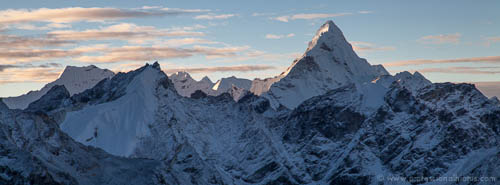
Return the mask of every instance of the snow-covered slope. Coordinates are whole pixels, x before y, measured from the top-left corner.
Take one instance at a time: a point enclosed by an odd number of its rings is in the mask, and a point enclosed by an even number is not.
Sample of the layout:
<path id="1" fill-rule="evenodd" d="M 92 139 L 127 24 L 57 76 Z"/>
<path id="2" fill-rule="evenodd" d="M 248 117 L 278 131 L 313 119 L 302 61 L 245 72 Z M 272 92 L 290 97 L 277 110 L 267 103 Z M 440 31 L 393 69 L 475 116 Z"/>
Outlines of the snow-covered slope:
<path id="1" fill-rule="evenodd" d="M 192 93 L 193 93 L 197 90 L 200 90 L 208 94 L 212 92 L 212 88 L 215 84 L 207 77 L 206 76 L 199 81 L 194 80 L 187 72 L 179 72 L 169 75 L 169 79 L 173 82 L 176 89 L 179 94 L 185 97 L 190 97 Z"/>
<path id="2" fill-rule="evenodd" d="M 369 82 L 382 74 L 386 73 L 382 66 L 376 66 L 372 67 L 365 59 L 359 58 L 353 50 L 352 46 L 347 42 L 341 31 L 332 21 L 328 21 L 319 29 L 313 39 L 310 43 L 304 55 L 300 58 L 295 60 L 291 66 L 279 76 L 280 80 L 272 84 L 268 92 L 263 95 L 271 100 L 273 107 L 277 107 L 281 104 L 288 108 L 292 109 L 305 100 L 317 95 L 321 95 L 332 89 L 351 83 L 362 84 L 360 83 Z"/>
<path id="3" fill-rule="evenodd" d="M 148 126 L 153 123 L 157 107 L 156 88 L 168 77 L 160 70 L 159 66 L 156 62 L 155 65 L 149 65 L 127 74 L 122 74 L 116 76 L 110 80 L 111 84 L 116 83 L 121 85 L 123 95 L 112 101 L 87 106 L 81 110 L 68 113 L 64 122 L 60 125 L 61 129 L 76 140 L 84 144 L 99 147 L 114 155 L 127 156 L 132 153 L 139 138 L 144 137 L 150 134 Z M 125 77 L 130 81 L 127 83 L 119 82 Z"/>
<path id="4" fill-rule="evenodd" d="M 162 162 L 146 159 L 129 159 L 113 156 L 100 149 L 83 145 L 75 141 L 60 130 L 56 122 L 42 112 L 33 113 L 19 110 L 9 110 L 7 106 L 0 101 L 0 184 L 29 184 L 33 185 L 44 184 L 72 184 L 89 185 L 102 184 L 115 185 L 160 184 L 166 181 L 172 181 L 170 177 L 160 169 L 166 168 Z M 51 92 L 58 94 L 60 89 Z"/>
<path id="5" fill-rule="evenodd" d="M 53 86 L 58 85 L 64 85 L 71 95 L 79 93 L 94 86 L 100 81 L 104 79 L 112 77 L 115 74 L 111 71 L 106 69 L 101 69 L 95 66 L 91 65 L 90 66 L 80 67 L 71 66 L 67 66 L 63 72 L 58 79 L 53 82 L 47 84 L 41 89 L 37 91 L 31 91 L 28 93 L 20 96 L 4 98 L 3 101 L 9 108 L 14 109 L 23 109 L 27 108 L 30 103 L 35 101 L 41 97 L 49 91 Z"/>

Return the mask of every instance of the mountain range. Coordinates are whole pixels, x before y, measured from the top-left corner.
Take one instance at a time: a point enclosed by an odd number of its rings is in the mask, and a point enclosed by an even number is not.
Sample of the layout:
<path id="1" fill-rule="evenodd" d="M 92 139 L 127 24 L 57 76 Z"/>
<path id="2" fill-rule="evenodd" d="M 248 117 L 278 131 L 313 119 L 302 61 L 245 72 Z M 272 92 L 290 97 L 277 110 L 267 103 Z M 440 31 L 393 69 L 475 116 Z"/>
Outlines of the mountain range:
<path id="1" fill-rule="evenodd" d="M 93 66 L 67 68 L 58 80 L 47 85 L 32 98 L 9 98 L 0 100 L 0 184 L 497 184 L 500 180 L 500 109 L 498 100 L 487 98 L 471 84 L 432 83 L 419 73 L 402 72 L 391 76 L 381 65 L 371 65 L 355 53 L 341 31 L 331 20 L 320 27 L 302 56 L 296 59 L 287 70 L 273 78 L 249 80 L 234 77 L 224 78 L 214 83 L 208 77 L 196 82 L 187 72 L 180 72 L 167 76 L 160 67 L 159 63 L 149 64 L 130 72 L 114 74 L 110 71 Z"/>

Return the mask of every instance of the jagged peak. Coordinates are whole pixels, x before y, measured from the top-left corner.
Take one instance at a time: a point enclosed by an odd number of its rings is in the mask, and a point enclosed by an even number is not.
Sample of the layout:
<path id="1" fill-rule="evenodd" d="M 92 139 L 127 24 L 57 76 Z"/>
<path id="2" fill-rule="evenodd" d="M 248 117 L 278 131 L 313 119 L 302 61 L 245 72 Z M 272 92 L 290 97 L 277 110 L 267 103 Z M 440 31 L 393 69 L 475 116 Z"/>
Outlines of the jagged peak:
<path id="1" fill-rule="evenodd" d="M 141 67 L 138 69 L 136 70 L 144 70 L 144 69 L 149 67 L 153 69 L 155 69 L 159 71 L 161 71 L 161 68 L 159 63 L 157 62 L 159 61 L 156 61 L 152 64 L 147 63 L 142 67 Z"/>
<path id="2" fill-rule="evenodd" d="M 60 106 L 62 104 L 64 100 L 69 98 L 70 97 L 70 93 L 64 85 L 54 85 L 48 92 L 39 99 L 29 104 L 28 108 L 25 110 L 32 111 L 38 111 L 42 110 L 46 112 L 50 111 Z"/>
<path id="3" fill-rule="evenodd" d="M 425 78 L 420 72 L 416 71 L 412 74 L 415 76 L 421 78 Z"/>
<path id="4" fill-rule="evenodd" d="M 153 68 L 161 70 L 160 63 L 159 65 L 158 61 L 155 61 L 152 66 Z"/>
<path id="5" fill-rule="evenodd" d="M 326 46 L 330 48 L 333 47 L 329 44 L 340 42 L 338 41 L 343 42 L 347 43 L 347 42 L 341 30 L 335 24 L 332 20 L 328 20 L 330 21 L 325 22 L 317 31 L 311 42 L 310 41 L 308 46 L 307 51 L 311 50 L 317 46 L 318 44 L 321 48 Z"/>
<path id="6" fill-rule="evenodd" d="M 204 76 L 200 81 L 205 82 L 207 82 L 211 84 L 212 83 L 213 83 L 209 77 L 208 76 Z"/>
<path id="7" fill-rule="evenodd" d="M 403 71 L 398 73 L 394 76 L 401 76 L 402 77 L 411 76 L 413 75 L 409 72 L 407 71 Z"/>
<path id="8" fill-rule="evenodd" d="M 192 79 L 192 78 L 188 72 L 184 71 L 178 71 L 174 73 L 170 76 L 174 78 L 187 79 Z"/>
<path id="9" fill-rule="evenodd" d="M 377 65 L 372 65 L 372 69 L 373 67 L 377 73 L 382 76 L 383 75 L 390 75 L 390 74 L 385 68 L 382 64 L 375 64 Z"/>
<path id="10" fill-rule="evenodd" d="M 428 79 L 425 78 L 422 74 L 417 71 L 416 70 L 413 74 L 407 71 L 402 71 L 404 72 L 400 72 L 395 75 L 396 78 L 411 78 L 418 79 L 431 83 Z"/>

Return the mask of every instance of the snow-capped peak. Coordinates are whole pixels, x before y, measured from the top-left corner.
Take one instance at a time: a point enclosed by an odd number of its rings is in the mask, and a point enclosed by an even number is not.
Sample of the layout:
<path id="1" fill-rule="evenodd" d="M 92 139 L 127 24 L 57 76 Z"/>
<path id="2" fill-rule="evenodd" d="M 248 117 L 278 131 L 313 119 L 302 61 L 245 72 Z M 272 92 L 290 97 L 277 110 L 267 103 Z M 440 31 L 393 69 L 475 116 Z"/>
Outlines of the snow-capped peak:
<path id="1" fill-rule="evenodd" d="M 194 80 L 190 75 L 189 73 L 183 71 L 179 71 L 179 72 L 174 73 L 169 76 L 170 79 L 173 83 L 178 93 L 182 96 L 187 97 L 191 97 L 191 93 L 192 94 L 197 91 L 195 90 L 200 90 L 208 94 L 213 90 L 211 89 L 214 84 L 208 77 L 204 77 L 202 80 L 198 81 Z"/>
<path id="2" fill-rule="evenodd" d="M 172 74 L 171 77 L 174 77 L 179 79 L 183 78 L 181 79 L 192 79 L 192 78 L 189 73 L 188 73 L 184 71 L 179 71 L 177 72 Z"/>
<path id="3" fill-rule="evenodd" d="M 294 108 L 305 100 L 315 96 L 323 94 L 335 88 L 352 83 L 359 84 L 370 81 L 382 75 L 388 74 L 386 70 L 381 66 L 371 66 L 366 60 L 359 57 L 345 38 L 341 30 L 332 21 L 328 21 L 320 27 L 310 43 L 304 55 L 300 58 L 296 59 L 288 69 L 280 75 L 279 80 L 271 86 L 268 93 L 263 95 L 271 100 L 274 109 L 280 104 L 292 109 Z M 259 92 L 266 91 L 261 89 Z"/>
<path id="4" fill-rule="evenodd" d="M 111 77 L 115 74 L 113 72 L 107 69 L 102 69 L 92 65 L 89 66 L 78 67 L 76 66 L 67 66 L 63 72 L 60 76 L 55 82 L 59 85 L 64 85 L 71 95 L 82 92 L 85 90 L 90 88 L 102 79 Z"/>
<path id="5" fill-rule="evenodd" d="M 132 153 L 139 138 L 150 134 L 148 126 L 154 122 L 154 116 L 155 112 L 158 107 L 158 100 L 157 93 L 161 87 L 168 89 L 163 91 L 175 96 L 177 95 L 174 90 L 169 88 L 167 76 L 161 70 L 158 63 L 151 65 L 147 64 L 143 67 L 131 72 L 118 74 L 110 80 L 104 82 L 86 92 L 74 96 L 97 94 L 93 92 L 104 92 L 99 98 L 112 101 L 99 101 L 99 103 L 89 105 L 81 110 L 68 113 L 64 122 L 60 124 L 61 129 L 76 140 L 87 145 L 97 146 L 114 155 L 127 156 Z"/>
<path id="6" fill-rule="evenodd" d="M 27 108 L 29 104 L 37 100 L 48 92 L 53 86 L 58 85 L 64 85 L 68 92 L 72 95 L 79 93 L 91 88 L 101 81 L 101 80 L 111 78 L 115 74 L 111 71 L 106 69 L 102 69 L 92 65 L 88 66 L 79 67 L 75 66 L 67 66 L 61 74 L 58 79 L 46 85 L 41 89 L 37 91 L 31 91 L 28 93 L 20 96 L 14 97 L 4 98 L 3 101 L 9 108 L 14 109 L 23 109 Z"/>
<path id="7" fill-rule="evenodd" d="M 335 24 L 332 20 L 329 20 L 320 27 L 317 31 L 311 42 L 309 42 L 309 47 L 308 45 L 307 51 L 308 51 L 319 45 L 319 47 L 324 47 L 320 44 L 324 44 L 328 45 L 340 42 L 347 42 L 342 32 Z"/>
<path id="8" fill-rule="evenodd" d="M 401 85 L 412 92 L 412 93 L 416 93 L 416 91 L 428 85 L 432 84 L 432 82 L 425 78 L 422 74 L 417 71 L 415 71 L 412 75 L 411 73 L 407 71 L 403 71 L 403 72 L 398 73 L 394 76 L 396 81 Z"/>
<path id="9" fill-rule="evenodd" d="M 413 74 L 407 71 L 403 71 L 393 76 L 389 75 L 383 75 L 373 80 L 372 83 L 376 83 L 380 84 L 385 87 L 388 88 L 395 82 L 399 84 L 400 86 L 405 88 L 415 95 L 415 93 L 416 95 L 418 90 L 431 84 L 433 84 L 421 74 L 418 72 L 414 72 Z"/>

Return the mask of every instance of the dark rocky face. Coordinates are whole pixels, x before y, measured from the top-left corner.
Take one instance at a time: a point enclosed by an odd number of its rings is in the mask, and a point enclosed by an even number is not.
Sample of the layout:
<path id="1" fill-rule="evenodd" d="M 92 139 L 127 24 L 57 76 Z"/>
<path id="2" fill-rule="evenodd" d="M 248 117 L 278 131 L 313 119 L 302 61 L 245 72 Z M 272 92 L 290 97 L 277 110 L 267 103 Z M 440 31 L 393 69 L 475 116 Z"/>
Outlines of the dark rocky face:
<path id="1" fill-rule="evenodd" d="M 35 112 L 39 111 L 44 112 L 49 112 L 55 109 L 63 106 L 64 101 L 65 101 L 70 98 L 70 95 L 66 88 L 62 85 L 57 85 L 53 87 L 47 92 L 47 93 L 38 100 L 30 104 L 26 110 L 31 112 Z"/>
<path id="2" fill-rule="evenodd" d="M 306 56 L 308 57 L 305 57 L 296 62 L 296 64 L 290 73 L 292 79 L 293 78 L 300 78 L 302 74 L 310 72 L 318 72 L 321 70 L 318 64 L 315 62 L 314 57 L 310 56 Z"/>
<path id="3" fill-rule="evenodd" d="M 207 97 L 207 94 L 200 90 L 196 90 L 195 92 L 191 94 L 191 98 L 196 99 L 204 98 Z"/>
<path id="4" fill-rule="evenodd" d="M 339 89 L 307 101 L 291 112 L 289 116 L 278 122 L 286 122 L 288 126 L 284 130 L 283 140 L 288 146 L 290 152 L 304 159 L 300 166 L 316 181 L 322 181 L 327 180 L 331 184 L 369 184 L 373 182 L 386 183 L 377 179 L 377 173 L 369 170 L 370 166 L 379 165 L 388 170 L 395 176 L 418 179 L 418 177 L 439 177 L 454 169 L 450 165 L 485 148 L 493 148 L 498 146 L 498 111 L 470 117 L 466 108 L 457 108 L 455 112 L 451 112 L 432 107 L 428 102 L 452 98 L 457 93 L 469 94 L 475 92 L 475 88 L 465 85 L 459 85 L 445 84 L 445 86 L 439 85 L 433 87 L 437 89 L 415 97 L 407 90 L 398 86 L 393 86 L 386 95 L 384 104 L 376 111 L 368 115 L 356 111 L 355 107 L 343 106 L 335 106 L 335 98 L 345 91 Z M 410 184 L 423 184 L 424 180 L 414 180 Z M 481 170 L 492 166 L 486 163 L 480 165 Z M 496 157 L 489 155 L 488 160 Z"/>

